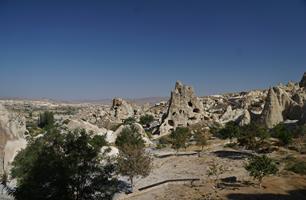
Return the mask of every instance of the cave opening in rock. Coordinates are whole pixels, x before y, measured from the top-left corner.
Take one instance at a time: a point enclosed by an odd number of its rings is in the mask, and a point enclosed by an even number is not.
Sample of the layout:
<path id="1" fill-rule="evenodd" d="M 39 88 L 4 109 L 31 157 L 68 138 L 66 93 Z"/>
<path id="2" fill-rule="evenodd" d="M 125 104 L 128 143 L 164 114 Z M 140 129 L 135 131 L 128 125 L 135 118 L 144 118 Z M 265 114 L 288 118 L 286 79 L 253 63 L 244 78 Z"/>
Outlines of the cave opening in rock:
<path id="1" fill-rule="evenodd" d="M 200 113 L 200 109 L 196 108 L 194 108 L 193 111 L 195 113 Z"/>
<path id="2" fill-rule="evenodd" d="M 174 121 L 172 120 L 168 120 L 168 124 L 171 126 L 174 126 Z"/>
<path id="3" fill-rule="evenodd" d="M 189 101 L 188 104 L 188 106 L 192 107 L 193 105 L 191 101 Z"/>

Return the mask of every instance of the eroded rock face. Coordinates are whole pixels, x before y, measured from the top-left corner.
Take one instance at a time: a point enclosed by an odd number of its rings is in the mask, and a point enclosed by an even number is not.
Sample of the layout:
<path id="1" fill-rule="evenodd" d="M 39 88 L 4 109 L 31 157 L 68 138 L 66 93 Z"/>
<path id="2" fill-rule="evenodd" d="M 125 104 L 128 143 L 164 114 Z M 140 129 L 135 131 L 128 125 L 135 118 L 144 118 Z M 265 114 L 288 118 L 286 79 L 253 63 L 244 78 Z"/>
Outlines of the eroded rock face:
<path id="1" fill-rule="evenodd" d="M 24 135 L 26 128 L 25 118 L 15 113 L 9 112 L 5 107 L 0 104 L 0 160 L 1 158 L 0 167 L 0 171 L 2 174 L 3 170 L 8 171 L 10 163 L 12 162 L 18 151 L 25 147 L 26 145 L 26 141 Z"/>
<path id="2" fill-rule="evenodd" d="M 197 123 L 202 120 L 203 105 L 197 96 L 196 96 L 192 87 L 184 85 L 180 82 L 176 82 L 175 89 L 171 93 L 171 98 L 170 98 L 168 110 L 162 124 L 161 125 L 159 130 L 160 132 L 160 136 L 168 134 L 173 130 L 180 126 L 188 126 Z"/>
<path id="3" fill-rule="evenodd" d="M 296 120 L 303 121 L 304 114 L 305 110 L 302 108 L 305 104 L 305 95 L 306 95 L 305 91 L 301 88 L 289 86 L 284 86 L 280 85 L 282 86 L 277 86 L 269 89 L 265 104 L 264 109 L 261 115 L 261 120 L 268 128 L 272 128 L 276 125 L 287 120 Z"/>
<path id="4" fill-rule="evenodd" d="M 306 72 L 305 72 L 299 84 L 299 86 L 304 88 L 305 90 L 306 86 Z"/>
<path id="5" fill-rule="evenodd" d="M 134 110 L 132 106 L 127 102 L 124 100 L 120 98 L 116 98 L 112 100 L 114 101 L 113 102 L 111 110 L 113 111 L 113 117 L 114 117 L 116 121 L 121 122 L 126 119 L 133 116 L 134 114 Z"/>
<path id="6" fill-rule="evenodd" d="M 265 105 L 264 109 L 262 113 L 262 119 L 265 125 L 269 128 L 271 128 L 280 123 L 284 121 L 283 114 L 284 111 L 288 105 L 290 101 L 289 97 L 279 88 L 275 87 L 274 88 L 270 88 L 267 96 Z"/>

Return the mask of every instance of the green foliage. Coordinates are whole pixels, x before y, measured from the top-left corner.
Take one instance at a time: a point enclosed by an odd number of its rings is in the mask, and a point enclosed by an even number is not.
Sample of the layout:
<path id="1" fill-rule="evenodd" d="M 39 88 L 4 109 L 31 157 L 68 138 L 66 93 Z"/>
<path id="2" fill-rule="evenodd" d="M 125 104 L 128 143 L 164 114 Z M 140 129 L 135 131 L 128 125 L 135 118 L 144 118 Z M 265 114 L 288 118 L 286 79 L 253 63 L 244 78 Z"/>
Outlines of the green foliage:
<path id="1" fill-rule="evenodd" d="M 298 161 L 296 160 L 292 162 L 288 164 L 287 163 L 286 169 L 295 173 L 303 175 L 306 175 L 306 161 Z"/>
<path id="2" fill-rule="evenodd" d="M 123 123 L 125 125 L 130 125 L 136 123 L 136 119 L 134 117 L 130 117 L 126 119 L 125 119 Z"/>
<path id="3" fill-rule="evenodd" d="M 105 141 L 105 136 L 97 135 L 96 135 L 90 140 L 90 144 L 95 148 L 100 148 L 104 146 L 107 146 L 108 144 L 106 140 Z"/>
<path id="4" fill-rule="evenodd" d="M 251 123 L 240 128 L 240 133 L 237 139 L 238 142 L 240 146 L 244 146 L 248 149 L 257 149 L 259 148 L 262 143 L 263 145 L 264 140 L 268 138 L 269 136 L 269 134 L 266 128 L 263 127 L 253 123 Z"/>
<path id="5" fill-rule="evenodd" d="M 274 161 L 265 155 L 261 156 L 255 156 L 251 158 L 245 168 L 249 173 L 249 175 L 258 180 L 261 186 L 262 179 L 266 176 L 268 175 L 275 174 L 278 170 L 278 169 Z"/>
<path id="6" fill-rule="evenodd" d="M 200 146 L 203 152 L 203 150 L 204 146 L 207 145 L 207 133 L 203 132 L 197 132 L 194 134 L 194 138 L 196 142 L 196 145 Z"/>
<path id="7" fill-rule="evenodd" d="M 123 150 L 127 145 L 132 146 L 134 146 L 142 148 L 145 146 L 145 143 L 136 126 L 132 125 L 131 125 L 124 128 L 123 129 L 120 133 L 116 139 L 115 143 L 119 150 Z"/>
<path id="8" fill-rule="evenodd" d="M 234 138 L 239 136 L 240 132 L 239 126 L 234 122 L 231 121 L 226 124 L 224 128 L 219 131 L 220 137 L 223 139 L 227 139 L 229 138 L 231 140 Z"/>
<path id="9" fill-rule="evenodd" d="M 38 127 L 46 129 L 52 128 L 54 125 L 54 114 L 52 112 L 46 111 L 44 113 L 40 113 L 40 115 L 38 121 Z"/>
<path id="10" fill-rule="evenodd" d="M 114 166 L 108 162 L 106 158 L 99 153 L 102 146 L 102 138 L 92 138 L 83 130 L 79 130 L 65 134 L 61 134 L 58 130 L 54 129 L 48 129 L 45 135 L 29 142 L 26 148 L 20 151 L 12 164 L 11 176 L 17 180 L 17 187 L 9 190 L 16 200 L 39 200 L 43 199 L 70 200 L 82 200 L 111 199 L 117 188 L 117 180 L 111 177 L 114 171 Z M 102 166 L 101 160 L 106 161 Z"/>
<path id="11" fill-rule="evenodd" d="M 124 150 L 119 151 L 119 154 L 117 158 L 117 163 L 119 172 L 121 175 L 129 177 L 129 178 L 131 182 L 132 189 L 134 185 L 133 178 L 134 180 L 134 177 L 140 176 L 144 177 L 148 175 L 149 175 L 150 172 L 152 167 L 152 160 L 151 156 L 147 153 L 146 154 L 145 149 L 138 146 L 135 146 L 127 144 L 124 149 Z"/>
<path id="12" fill-rule="evenodd" d="M 285 125 L 285 124 L 280 123 L 282 124 L 279 124 L 272 129 L 272 136 L 278 138 L 282 145 L 286 146 L 292 143 L 293 139 L 293 135 Z"/>
<path id="13" fill-rule="evenodd" d="M 207 170 L 207 174 L 209 177 L 213 177 L 215 178 L 215 182 L 218 183 L 219 179 L 219 176 L 225 172 L 225 170 L 223 166 L 215 162 L 213 162 L 209 167 L 208 172 Z"/>
<path id="14" fill-rule="evenodd" d="M 143 177 L 148 175 L 151 169 L 151 158 L 149 154 L 145 152 L 145 144 L 143 140 L 139 131 L 135 125 L 131 125 L 124 128 L 116 139 L 115 143 L 119 149 L 119 156 L 117 157 L 118 171 L 122 176 L 128 176 L 131 182 L 132 189 L 134 184 L 133 181 L 134 177 L 141 176 Z"/>
<path id="15" fill-rule="evenodd" d="M 173 131 L 170 135 L 172 147 L 178 151 L 181 148 L 186 148 L 186 144 L 188 140 L 190 137 L 190 132 L 188 128 L 182 127 L 177 127 L 175 131 Z"/>
<path id="16" fill-rule="evenodd" d="M 140 117 L 140 122 L 139 120 L 140 124 L 142 124 L 144 126 L 149 126 L 151 122 L 152 123 L 154 121 L 154 117 L 151 115 L 146 114 L 146 115 Z"/>

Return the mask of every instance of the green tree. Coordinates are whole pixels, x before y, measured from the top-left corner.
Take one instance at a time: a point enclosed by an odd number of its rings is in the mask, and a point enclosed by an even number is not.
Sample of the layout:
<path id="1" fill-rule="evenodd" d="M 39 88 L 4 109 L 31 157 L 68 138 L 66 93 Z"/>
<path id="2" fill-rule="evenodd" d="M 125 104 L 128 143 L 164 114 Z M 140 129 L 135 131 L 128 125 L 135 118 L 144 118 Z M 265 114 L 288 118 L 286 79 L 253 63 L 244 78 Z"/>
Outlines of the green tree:
<path id="1" fill-rule="evenodd" d="M 293 135 L 286 126 L 286 125 L 282 123 L 277 125 L 272 129 L 272 135 L 277 138 L 278 138 L 281 144 L 282 145 L 287 146 L 292 143 L 293 139 Z"/>
<path id="2" fill-rule="evenodd" d="M 131 125 L 123 128 L 123 129 L 120 133 L 116 139 L 115 143 L 119 150 L 123 150 L 126 145 L 131 146 L 135 146 L 141 148 L 145 147 L 145 143 L 136 126 L 132 125 Z"/>
<path id="3" fill-rule="evenodd" d="M 220 137 L 223 139 L 230 139 L 230 142 L 232 142 L 232 139 L 239 136 L 240 132 L 240 128 L 239 127 L 235 122 L 231 121 L 226 124 L 224 128 L 219 131 Z"/>
<path id="4" fill-rule="evenodd" d="M 184 127 L 177 127 L 175 131 L 173 131 L 170 135 L 172 147 L 178 151 L 176 152 L 178 152 L 180 148 L 186 148 L 186 144 L 188 140 L 190 137 L 190 132 L 188 128 Z"/>
<path id="5" fill-rule="evenodd" d="M 52 112 L 46 111 L 44 113 L 40 113 L 40 115 L 38 121 L 38 127 L 43 128 L 52 128 L 54 125 L 54 114 Z"/>
<path id="6" fill-rule="evenodd" d="M 204 132 L 197 132 L 194 134 L 194 138 L 196 142 L 196 146 L 197 145 L 201 147 L 201 151 L 203 151 L 204 146 L 207 145 L 207 137 L 208 137 L 206 133 Z"/>
<path id="7" fill-rule="evenodd" d="M 119 151 L 119 154 L 117 158 L 117 162 L 118 168 L 120 174 L 129 178 L 131 186 L 133 192 L 134 184 L 134 178 L 139 176 L 143 177 L 148 176 L 151 170 L 152 166 L 152 160 L 151 156 L 147 153 L 146 154 L 145 149 L 138 146 L 126 145 L 123 150 Z"/>
<path id="8" fill-rule="evenodd" d="M 13 195 L 16 200 L 39 200 L 43 199 L 58 200 L 85 200 L 112 199 L 113 194 L 117 191 L 117 180 L 113 178 L 114 166 L 110 163 L 105 155 L 101 155 L 100 151 L 102 143 L 93 142 L 93 139 L 83 130 L 78 130 L 66 134 L 60 133 L 56 128 L 47 130 L 45 135 L 29 142 L 28 146 L 23 150 L 19 152 L 12 164 L 13 165 L 11 173 L 12 177 L 17 180 L 17 184 L 16 188 L 8 188 L 9 193 Z"/>
<path id="9" fill-rule="evenodd" d="M 127 125 L 131 125 L 135 123 L 136 123 L 136 119 L 133 117 L 128 117 L 128 118 L 124 120 L 123 124 Z"/>
<path id="10" fill-rule="evenodd" d="M 261 156 L 255 156 L 251 158 L 245 167 L 245 169 L 250 173 L 248 174 L 259 181 L 260 188 L 264 177 L 268 175 L 275 174 L 279 170 L 273 160 L 269 158 L 265 155 Z"/>
<path id="11" fill-rule="evenodd" d="M 119 156 L 117 157 L 118 171 L 121 175 L 129 177 L 130 182 L 133 191 L 134 183 L 134 178 L 139 176 L 143 177 L 148 175 L 150 173 L 152 160 L 150 155 L 145 151 L 145 143 L 140 134 L 136 126 L 132 125 L 124 128 L 118 136 L 115 142 L 119 150 Z"/>
<path id="12" fill-rule="evenodd" d="M 148 127 L 150 124 L 151 123 L 154 121 L 154 117 L 151 115 L 146 114 L 146 115 L 140 117 L 140 122 L 139 120 L 140 124 L 142 124 L 144 126 Z"/>
<path id="13" fill-rule="evenodd" d="M 264 140 L 268 138 L 269 136 L 267 129 L 256 124 L 252 123 L 251 123 L 240 128 L 240 133 L 237 140 L 240 146 L 244 146 L 248 149 L 256 150 L 257 149 L 263 144 Z"/>

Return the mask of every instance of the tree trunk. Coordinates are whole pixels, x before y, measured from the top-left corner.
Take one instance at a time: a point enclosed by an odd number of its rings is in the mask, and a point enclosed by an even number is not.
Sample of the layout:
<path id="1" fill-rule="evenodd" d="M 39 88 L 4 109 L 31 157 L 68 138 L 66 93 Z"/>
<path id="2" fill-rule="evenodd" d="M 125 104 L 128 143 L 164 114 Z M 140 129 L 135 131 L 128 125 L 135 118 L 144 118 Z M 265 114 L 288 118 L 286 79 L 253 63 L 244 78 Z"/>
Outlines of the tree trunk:
<path id="1" fill-rule="evenodd" d="M 130 178 L 130 180 L 132 192 L 133 194 L 134 186 L 133 176 L 130 176 L 129 180 Z"/>

